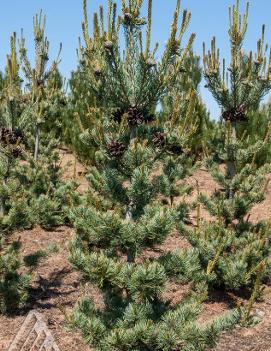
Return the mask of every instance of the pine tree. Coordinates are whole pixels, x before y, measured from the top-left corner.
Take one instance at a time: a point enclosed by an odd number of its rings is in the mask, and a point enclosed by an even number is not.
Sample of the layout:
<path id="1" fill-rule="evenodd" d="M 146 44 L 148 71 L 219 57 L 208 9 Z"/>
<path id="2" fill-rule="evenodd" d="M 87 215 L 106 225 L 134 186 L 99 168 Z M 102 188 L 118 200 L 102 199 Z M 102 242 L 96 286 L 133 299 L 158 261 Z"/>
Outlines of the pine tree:
<path id="1" fill-rule="evenodd" d="M 28 90 L 29 114 L 31 113 L 31 124 L 32 129 L 31 133 L 35 135 L 34 156 L 34 160 L 37 162 L 39 151 L 42 127 L 50 115 L 51 109 L 55 105 L 51 104 L 54 96 L 56 87 L 52 84 L 53 76 L 57 74 L 56 70 L 59 63 L 59 58 L 61 51 L 61 45 L 57 59 L 53 62 L 49 68 L 47 69 L 49 58 L 49 42 L 46 36 L 45 30 L 46 22 L 46 18 L 41 12 L 35 16 L 33 20 L 35 47 L 35 65 L 33 68 L 27 56 L 27 50 L 25 46 L 25 40 L 22 32 L 22 36 L 20 40 L 20 53 L 22 64 L 22 69 L 25 76 Z"/>
<path id="2" fill-rule="evenodd" d="M 241 18 L 238 0 L 230 11 L 230 28 L 229 33 L 231 45 L 231 63 L 226 74 L 225 60 L 221 70 L 219 52 L 216 48 L 215 39 L 213 39 L 211 51 L 204 53 L 204 72 L 208 87 L 216 100 L 222 108 L 222 128 L 221 132 L 222 140 L 217 146 L 217 154 L 220 160 L 209 159 L 206 163 L 212 175 L 217 182 L 218 188 L 212 196 L 208 196 L 203 193 L 199 195 L 199 202 L 208 210 L 212 217 L 212 221 L 199 220 L 199 226 L 194 230 L 188 231 L 188 237 L 192 245 L 199 250 L 201 263 L 205 270 L 210 284 L 239 292 L 241 288 L 253 288 L 254 284 L 259 284 L 258 272 L 261 271 L 261 277 L 265 275 L 269 268 L 268 259 L 270 252 L 270 227 L 269 223 L 250 221 L 250 212 L 254 205 L 262 201 L 264 197 L 267 183 L 265 175 L 269 170 L 269 165 L 265 164 L 258 168 L 256 161 L 256 157 L 266 145 L 265 139 L 248 142 L 244 134 L 248 124 L 249 113 L 257 108 L 261 99 L 271 89 L 271 67 L 265 56 L 264 33 L 263 26 L 262 37 L 258 42 L 258 51 L 254 56 L 251 51 L 247 56 L 242 47 L 247 27 L 248 11 L 248 4 L 243 18 Z"/>
<path id="3" fill-rule="evenodd" d="M 180 74 L 183 61 L 190 49 L 194 35 L 192 35 L 186 48 L 181 49 L 181 41 L 190 19 L 190 14 L 185 10 L 179 32 L 180 0 L 177 4 L 169 39 L 161 59 L 156 61 L 151 45 L 152 1 L 148 1 L 148 21 L 141 17 L 142 0 L 122 1 L 122 15 L 117 19 L 117 6 L 109 0 L 107 24 L 104 19 L 104 10 L 100 7 L 100 16 L 94 14 L 94 37 L 89 36 L 88 27 L 87 4 L 84 0 L 84 13 L 83 32 L 86 45 L 83 51 L 89 74 L 92 78 L 92 92 L 99 104 L 93 107 L 91 117 L 94 122 L 83 135 L 83 140 L 90 145 L 97 144 L 96 161 L 99 166 L 92 167 L 88 176 L 90 187 L 83 205 L 73 211 L 76 233 L 76 238 L 71 244 L 71 261 L 75 268 L 82 272 L 85 280 L 93 283 L 100 288 L 104 299 L 104 309 L 98 309 L 89 297 L 80 301 L 71 319 L 71 323 L 81 329 L 88 342 L 97 349 L 108 350 L 204 350 L 213 343 L 220 330 L 228 328 L 238 321 L 239 315 L 236 311 L 202 327 L 197 322 L 205 292 L 197 253 L 193 249 L 177 251 L 159 258 L 147 259 L 142 256 L 144 249 L 163 243 L 171 232 L 176 219 L 183 220 L 187 213 L 186 204 L 175 202 L 176 196 L 187 194 L 190 190 L 184 180 L 190 169 L 191 161 L 185 146 L 185 139 L 190 136 L 184 133 L 185 125 L 179 124 L 184 112 L 188 114 L 194 111 L 195 92 L 189 91 L 190 99 L 180 100 L 181 92 L 177 95 L 167 118 L 156 110 L 160 102 L 177 83 L 176 77 Z M 161 297 L 167 283 L 176 276 L 181 281 L 192 280 L 193 289 L 179 305 L 173 306 Z M 125 50 L 122 55 L 120 33 L 122 28 L 124 33 Z M 146 24 L 146 45 L 143 49 L 143 31 Z"/>
<path id="4" fill-rule="evenodd" d="M 0 227 L 3 219 L 7 212 L 10 188 L 9 185 L 9 178 L 12 172 L 23 152 L 23 146 L 24 136 L 22 131 L 24 123 L 24 117 L 22 113 L 22 105 L 21 80 L 19 76 L 19 63 L 17 58 L 16 43 L 16 35 L 14 32 L 10 40 L 10 53 L 7 57 L 6 73 L 1 74 L 0 97 Z M 15 309 L 24 305 L 27 299 L 28 295 L 27 289 L 30 281 L 30 275 L 19 272 L 22 266 L 22 262 L 20 256 L 20 243 L 16 242 L 8 243 L 0 228 L 0 313 L 5 313 Z"/>
<path id="5" fill-rule="evenodd" d="M 101 63 L 98 56 L 89 68 L 90 56 L 94 54 L 86 54 L 85 49 L 80 42 L 80 46 L 78 52 L 79 60 L 79 64 L 76 71 L 72 73 L 72 77 L 70 81 L 71 92 L 70 97 L 70 104 L 67 113 L 63 116 L 64 132 L 64 137 L 66 141 L 77 154 L 86 162 L 91 163 L 95 163 L 95 144 L 90 148 L 84 143 L 80 135 L 94 124 L 93 113 L 92 109 L 106 106 L 108 102 L 104 98 L 105 92 L 101 92 L 102 82 L 102 74 Z M 176 77 L 179 83 L 175 82 L 176 89 L 169 94 L 166 99 L 161 99 L 161 111 L 168 115 L 172 110 L 172 103 L 176 100 L 175 93 L 180 94 L 182 92 L 182 97 L 178 96 L 183 100 L 183 97 L 188 98 L 190 91 L 198 92 L 199 84 L 201 80 L 201 70 L 199 64 L 199 57 L 195 56 L 191 48 L 183 61 L 180 67 L 181 74 Z M 205 148 L 210 121 L 204 105 L 196 93 L 194 116 L 190 116 L 190 123 L 185 126 L 195 137 L 189 141 L 194 145 L 190 145 L 190 149 L 196 154 L 202 153 Z M 156 65 L 155 59 L 151 58 L 148 61 L 149 66 Z M 123 106 L 120 106 L 118 114 L 123 112 Z M 93 78 L 97 84 L 93 86 Z M 182 123 L 186 123 L 184 117 Z M 196 134 L 198 136 L 196 141 Z"/>
<path id="6" fill-rule="evenodd" d="M 20 66 L 17 58 L 16 43 L 16 34 L 14 33 L 11 37 L 11 51 L 7 58 L 7 63 L 5 75 L 3 76 L 3 80 L 1 92 L 0 109 L 0 182 L 0 217 L 5 216 L 6 196 L 8 192 L 8 187 L 7 183 L 11 173 L 17 163 L 18 159 L 22 156 L 24 138 L 23 129 L 26 120 L 26 116 L 23 112 L 21 84 L 21 80 L 19 76 L 19 72 Z"/>
<path id="7" fill-rule="evenodd" d="M 78 196 L 75 191 L 77 186 L 74 181 L 64 183 L 62 179 L 63 171 L 60 166 L 60 162 L 57 148 L 60 142 L 56 139 L 60 106 L 66 103 L 64 93 L 62 89 L 63 85 L 62 79 L 58 71 L 56 61 L 47 72 L 44 66 L 48 60 L 48 43 L 44 32 L 45 21 L 41 15 L 34 18 L 34 28 L 36 48 L 36 67 L 32 69 L 27 58 L 24 40 L 22 37 L 20 44 L 20 50 L 24 71 L 26 75 L 28 86 L 28 91 L 23 91 L 22 80 L 19 74 L 21 66 L 17 57 L 16 40 L 16 33 L 11 38 L 11 51 L 7 58 L 7 65 L 2 84 L 0 107 L 0 142 L 0 229 L 4 231 L 29 228 L 39 224 L 47 228 L 69 223 L 69 206 L 79 201 Z M 43 120 L 37 121 L 37 116 L 41 116 Z M 54 128 L 53 132 L 49 132 L 49 128 Z"/>

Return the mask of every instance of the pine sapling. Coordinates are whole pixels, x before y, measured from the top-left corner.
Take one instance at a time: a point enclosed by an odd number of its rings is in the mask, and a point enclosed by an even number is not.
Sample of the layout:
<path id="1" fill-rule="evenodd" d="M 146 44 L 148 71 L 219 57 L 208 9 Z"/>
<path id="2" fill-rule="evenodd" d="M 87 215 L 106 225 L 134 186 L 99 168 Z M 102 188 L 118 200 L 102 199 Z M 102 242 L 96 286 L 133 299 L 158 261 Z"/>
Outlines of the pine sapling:
<path id="1" fill-rule="evenodd" d="M 207 274 L 207 278 L 210 286 L 224 288 L 238 292 L 242 289 L 247 288 L 251 290 L 253 297 L 253 287 L 255 283 L 255 269 L 270 255 L 270 231 L 268 223 L 261 221 L 251 221 L 250 214 L 253 206 L 264 199 L 266 183 L 266 176 L 270 168 L 267 163 L 257 168 L 255 155 L 259 154 L 265 146 L 267 139 L 258 140 L 254 143 L 248 141 L 245 131 L 251 113 L 257 109 L 262 98 L 271 89 L 270 61 L 265 56 L 264 31 L 263 27 L 262 36 L 258 43 L 258 49 L 255 55 L 251 52 L 247 55 L 242 47 L 247 28 L 248 12 L 248 3 L 244 16 L 240 16 L 239 0 L 230 11 L 230 28 L 229 33 L 231 45 L 231 62 L 227 72 L 225 61 L 221 67 L 219 50 L 216 49 L 215 38 L 212 42 L 211 49 L 207 54 L 204 48 L 204 74 L 209 89 L 222 109 L 221 140 L 216 149 L 217 160 L 211 157 L 205 161 L 207 166 L 218 186 L 214 193 L 210 196 L 203 193 L 199 194 L 198 200 L 208 211 L 212 217 L 212 221 L 208 222 L 203 219 L 198 221 L 198 228 L 188 231 L 188 238 L 191 244 L 199 250 L 201 262 Z M 267 266 L 262 273 L 263 277 L 267 272 Z"/>
<path id="2" fill-rule="evenodd" d="M 182 50 L 181 41 L 190 19 L 190 14 L 185 10 L 179 31 L 180 1 L 178 0 L 169 39 L 161 59 L 156 61 L 156 51 L 150 49 L 151 37 L 152 1 L 148 1 L 148 20 L 141 16 L 143 1 L 139 0 L 122 1 L 122 13 L 118 21 L 116 4 L 109 0 L 108 21 L 104 21 L 104 10 L 100 8 L 100 16 L 94 14 L 94 36 L 89 36 L 87 9 L 85 0 L 83 30 L 85 46 L 80 49 L 91 81 L 92 93 L 99 103 L 89 107 L 91 116 L 89 129 L 84 131 L 81 139 L 88 145 L 96 145 L 95 161 L 97 166 L 91 167 L 88 177 L 90 187 L 83 204 L 73 211 L 76 236 L 70 247 L 70 260 L 74 267 L 82 272 L 85 281 L 95 284 L 103 295 L 104 309 L 97 308 L 91 298 L 86 297 L 79 302 L 70 320 L 74 326 L 80 329 L 88 342 L 97 350 L 204 350 L 214 342 L 220 330 L 235 324 L 240 316 L 236 311 L 209 325 L 201 327 L 197 322 L 206 292 L 202 277 L 198 253 L 192 249 L 183 249 L 157 257 L 148 258 L 144 253 L 163 243 L 171 233 L 177 217 L 182 221 L 187 214 L 186 203 L 176 201 L 177 196 L 185 196 L 191 189 L 183 180 L 192 167 L 185 144 L 185 123 L 180 125 L 182 112 L 193 113 L 195 99 L 177 100 L 169 115 L 159 113 L 158 107 L 162 100 L 176 84 L 185 56 L 189 53 L 194 35 L 190 39 L 186 48 Z M 180 303 L 173 305 L 162 296 L 167 286 L 175 278 L 183 282 L 193 281 L 190 293 Z M 125 46 L 124 52 L 120 47 L 122 27 Z M 195 93 L 192 89 L 189 94 L 192 98 Z M 142 41 L 146 32 L 146 42 Z"/>

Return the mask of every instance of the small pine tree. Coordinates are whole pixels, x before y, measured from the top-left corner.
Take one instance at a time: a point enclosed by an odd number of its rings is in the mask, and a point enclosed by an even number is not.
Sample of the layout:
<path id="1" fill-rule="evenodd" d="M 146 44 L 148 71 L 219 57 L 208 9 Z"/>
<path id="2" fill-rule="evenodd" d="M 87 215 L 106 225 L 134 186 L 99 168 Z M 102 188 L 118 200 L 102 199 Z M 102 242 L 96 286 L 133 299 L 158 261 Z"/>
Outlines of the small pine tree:
<path id="1" fill-rule="evenodd" d="M 266 272 L 268 268 L 267 261 L 270 254 L 270 224 L 261 222 L 251 222 L 249 214 L 253 206 L 263 200 L 266 189 L 266 175 L 270 167 L 265 164 L 259 168 L 255 162 L 256 156 L 265 146 L 266 140 L 258 140 L 254 143 L 248 143 L 244 135 L 240 135 L 241 125 L 243 132 L 247 127 L 249 114 L 259 103 L 261 99 L 271 88 L 270 61 L 268 63 L 264 54 L 264 28 L 258 44 L 258 51 L 254 57 L 252 53 L 246 54 L 242 47 L 247 27 L 248 11 L 248 3 L 245 15 L 241 18 L 239 10 L 239 0 L 230 11 L 230 28 L 229 32 L 231 44 L 231 63 L 226 75 L 225 60 L 221 71 L 219 53 L 215 45 L 215 39 L 213 39 L 211 51 L 204 54 L 204 72 L 208 87 L 222 109 L 222 130 L 223 142 L 218 144 L 217 154 L 219 158 L 218 162 L 208 160 L 207 165 L 218 184 L 217 190 L 210 196 L 201 193 L 198 200 L 210 213 L 213 219 L 210 223 L 201 219 L 197 228 L 188 232 L 188 237 L 192 245 L 199 250 L 200 258 L 210 284 L 232 290 L 238 291 L 242 288 L 252 288 L 255 283 L 259 284 L 257 277 L 258 266 L 264 266 Z"/>
<path id="2" fill-rule="evenodd" d="M 72 77 L 70 81 L 71 93 L 69 97 L 70 103 L 67 111 L 63 117 L 63 121 L 64 139 L 68 144 L 85 162 L 91 163 L 95 163 L 95 153 L 96 147 L 95 143 L 90 149 L 82 138 L 79 136 L 96 123 L 93 117 L 93 108 L 106 107 L 109 103 L 105 97 L 108 93 L 103 90 L 102 64 L 98 56 L 91 63 L 91 56 L 93 59 L 93 53 L 87 52 L 79 41 L 80 46 L 78 52 L 79 60 L 79 64 L 76 71 L 72 73 Z M 192 91 L 197 92 L 194 100 L 195 108 L 193 112 L 193 116 L 189 116 L 189 124 L 187 123 L 185 127 L 188 133 L 193 134 L 193 138 L 189 138 L 191 151 L 197 155 L 201 154 L 206 147 L 206 143 L 210 121 L 204 105 L 199 97 L 197 93 L 201 79 L 201 70 L 199 64 L 199 57 L 195 56 L 191 48 L 179 68 L 181 73 L 176 78 L 177 81 L 171 86 L 173 88 L 166 98 L 161 98 L 161 113 L 170 114 L 173 110 L 172 104 L 176 102 L 176 93 L 182 101 L 184 98 L 189 99 L 189 93 Z M 150 66 L 155 67 L 157 63 L 153 58 L 149 58 L 148 62 Z M 122 102 L 119 108 L 120 115 L 125 109 Z M 185 124 L 186 120 L 182 117 L 182 124 Z M 85 37 L 86 43 L 89 38 Z"/>
<path id="3" fill-rule="evenodd" d="M 14 33 L 11 38 L 11 51 L 7 58 L 7 63 L 5 75 L 3 77 L 3 82 L 1 91 L 0 110 L 0 181 L 1 179 L 0 188 L 0 217 L 4 216 L 6 211 L 6 206 L 7 194 L 9 193 L 8 186 L 9 177 L 18 160 L 22 156 L 23 150 L 23 145 L 24 137 L 23 133 L 24 119 L 25 115 L 23 113 L 21 101 L 22 99 L 21 84 L 21 80 L 19 76 L 19 70 L 20 68 L 17 57 L 16 44 L 16 34 Z"/>
<path id="4" fill-rule="evenodd" d="M 25 46 L 25 40 L 22 33 L 20 41 L 20 53 L 22 64 L 22 69 L 26 79 L 26 85 L 29 93 L 24 96 L 28 100 L 29 108 L 29 114 L 31 130 L 30 131 L 32 136 L 33 134 L 35 139 L 34 146 L 34 155 L 33 155 L 35 162 L 38 158 L 41 139 L 42 126 L 50 116 L 52 108 L 54 108 L 54 104 L 51 102 L 55 100 L 56 89 L 59 93 L 60 88 L 52 83 L 54 79 L 56 82 L 57 68 L 61 51 L 61 45 L 57 59 L 53 62 L 49 68 L 47 69 L 49 58 L 49 43 L 45 32 L 46 18 L 41 12 L 35 16 L 33 20 L 35 47 L 35 67 L 32 68 L 31 64 L 27 56 L 27 50 Z"/>
<path id="5" fill-rule="evenodd" d="M 152 1 L 148 1 L 148 21 L 141 17 L 142 0 L 122 1 L 122 16 L 117 20 L 117 5 L 109 1 L 107 30 L 105 29 L 104 12 L 100 7 L 100 21 L 94 13 L 94 35 L 90 38 L 88 30 L 87 4 L 84 0 L 85 19 L 83 25 L 85 42 L 84 55 L 88 65 L 88 73 L 92 78 L 92 87 L 101 105 L 93 108 L 92 117 L 96 122 L 84 133 L 83 139 L 91 145 L 95 142 L 99 149 L 95 155 L 99 167 L 93 167 L 88 176 L 91 185 L 83 206 L 78 207 L 73 213 L 75 223 L 76 237 L 70 248 L 70 259 L 75 268 L 82 272 L 85 280 L 94 283 L 101 289 L 105 306 L 101 311 L 88 297 L 80 301 L 71 319 L 72 323 L 81 330 L 89 343 L 97 349 L 106 350 L 204 350 L 213 343 L 219 331 L 231 327 L 239 318 L 237 311 L 202 327 L 197 324 L 197 318 L 201 310 L 203 291 L 198 290 L 198 294 L 190 293 L 178 306 L 173 306 L 161 297 L 166 285 L 177 274 L 180 280 L 186 281 L 195 273 L 193 278 L 195 286 L 200 287 L 201 276 L 197 254 L 192 250 L 181 250 L 165 257 L 148 259 L 141 255 L 144 249 L 163 243 L 172 230 L 176 217 L 183 219 L 186 213 L 185 204 L 178 205 L 174 200 L 176 196 L 189 193 L 189 187 L 183 182 L 178 187 L 176 183 L 187 175 L 190 161 L 182 144 L 184 125 L 179 124 L 183 110 L 193 112 L 193 91 L 189 102 L 177 99 L 182 96 L 180 91 L 171 114 L 166 118 L 156 110 L 161 100 L 175 86 L 184 58 L 192 45 L 193 35 L 186 49 L 181 51 L 180 42 L 189 22 L 190 14 L 185 10 L 180 33 L 178 28 L 181 1 L 177 1 L 170 37 L 160 62 L 155 60 L 155 52 L 150 51 L 151 39 Z M 120 31 L 122 27 L 124 32 L 125 46 L 124 55 L 120 47 Z M 143 28 L 147 24 L 146 45 L 143 49 Z"/>
<path id="6" fill-rule="evenodd" d="M 21 66 L 17 58 L 16 41 L 16 33 L 11 38 L 11 52 L 7 58 L 7 67 L 3 78 L 0 105 L 0 142 L 0 228 L 4 231 L 11 231 L 17 228 L 24 229 L 39 224 L 47 228 L 69 223 L 68 214 L 70 205 L 79 201 L 75 191 L 77 186 L 74 182 L 62 182 L 63 169 L 61 170 L 59 157 L 57 149 L 59 143 L 55 138 L 57 132 L 47 133 L 50 127 L 57 128 L 57 118 L 59 111 L 59 106 L 65 101 L 61 78 L 55 62 L 47 72 L 44 65 L 48 60 L 48 43 L 45 37 L 42 15 L 35 17 L 34 28 L 36 47 L 36 67 L 32 70 L 26 55 L 26 50 L 24 46 L 24 39 L 21 39 L 21 54 L 23 62 L 24 71 L 29 84 L 29 91 L 25 93 L 22 88 L 22 80 L 19 75 Z M 35 120 L 40 113 L 44 120 Z"/>
<path id="7" fill-rule="evenodd" d="M 30 278 L 28 274 L 21 273 L 22 261 L 20 257 L 20 242 L 7 243 L 2 231 L 2 224 L 9 210 L 10 193 L 13 191 L 10 185 L 10 177 L 13 171 L 22 155 L 24 147 L 23 146 L 24 136 L 22 131 L 24 123 L 24 117 L 22 113 L 23 110 L 21 102 L 22 98 L 21 85 L 22 82 L 19 76 L 19 63 L 17 58 L 16 43 L 16 35 L 14 32 L 10 39 L 11 48 L 10 53 L 7 57 L 6 72 L 1 76 L 0 107 L 0 313 L 7 313 L 24 305 L 28 296 L 28 289 Z M 16 206 L 20 207 L 19 202 Z"/>

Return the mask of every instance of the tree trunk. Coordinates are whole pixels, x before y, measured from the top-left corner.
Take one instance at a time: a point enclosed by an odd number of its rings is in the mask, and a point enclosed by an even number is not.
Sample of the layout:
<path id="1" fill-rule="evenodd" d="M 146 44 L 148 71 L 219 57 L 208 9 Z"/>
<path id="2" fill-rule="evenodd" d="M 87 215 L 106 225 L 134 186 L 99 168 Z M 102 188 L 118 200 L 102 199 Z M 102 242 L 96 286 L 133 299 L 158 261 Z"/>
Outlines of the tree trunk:
<path id="1" fill-rule="evenodd" d="M 37 161 L 38 157 L 39 150 L 40 136 L 40 129 L 38 125 L 36 128 L 35 146 L 34 157 L 34 161 Z"/>
<path id="2" fill-rule="evenodd" d="M 0 217 L 3 217 L 5 213 L 4 210 L 4 201 L 2 200 L 0 200 Z"/>
<path id="3" fill-rule="evenodd" d="M 134 250 L 131 249 L 127 251 L 127 262 L 130 263 L 134 263 L 135 261 L 135 255 Z M 132 204 L 129 204 L 128 208 L 126 212 L 126 219 L 130 221 L 131 219 L 132 221 Z"/>
<path id="4" fill-rule="evenodd" d="M 126 214 L 126 220 L 130 220 L 129 221 L 133 219 L 132 209 L 133 205 L 131 199 L 127 209 Z M 127 262 L 130 263 L 134 263 L 135 261 L 135 254 L 134 250 L 130 249 L 127 252 Z M 130 133 L 130 140 L 134 139 L 136 136 L 136 127 L 132 127 Z"/>
<path id="5" fill-rule="evenodd" d="M 237 172 L 236 169 L 235 158 L 235 154 L 230 154 L 229 157 L 227 164 L 227 169 L 231 180 L 234 178 Z M 234 120 L 231 124 L 231 128 L 230 143 L 235 145 L 237 137 L 237 132 L 236 130 L 237 126 L 237 122 L 235 121 Z M 233 199 L 234 195 L 234 191 L 231 187 L 229 190 L 229 198 L 232 199 Z"/>

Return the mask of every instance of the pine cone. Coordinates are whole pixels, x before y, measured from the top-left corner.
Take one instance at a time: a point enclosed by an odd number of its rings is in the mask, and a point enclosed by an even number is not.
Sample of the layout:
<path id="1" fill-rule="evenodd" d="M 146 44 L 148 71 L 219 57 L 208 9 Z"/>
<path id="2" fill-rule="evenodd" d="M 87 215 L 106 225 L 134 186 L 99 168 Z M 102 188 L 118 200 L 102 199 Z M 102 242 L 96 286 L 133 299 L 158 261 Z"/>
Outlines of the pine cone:
<path id="1" fill-rule="evenodd" d="M 109 156 L 114 157 L 120 157 L 124 154 L 125 150 L 125 146 L 122 142 L 116 141 L 111 141 L 107 146 L 107 151 L 109 155 Z"/>
<path id="2" fill-rule="evenodd" d="M 136 107 L 130 107 L 127 112 L 127 118 L 129 125 L 131 125 L 133 126 L 142 124 L 144 121 L 144 116 L 142 112 Z"/>
<path id="3" fill-rule="evenodd" d="M 22 132 L 18 129 L 15 129 L 14 132 L 13 131 L 16 140 L 16 144 L 21 143 L 24 141 L 24 136 Z"/>
<path id="4" fill-rule="evenodd" d="M 8 143 L 8 141 L 10 137 L 10 129 L 3 127 L 0 130 L 0 137 L 1 143 L 4 143 L 2 144 L 7 145 Z"/>
<path id="5" fill-rule="evenodd" d="M 156 132 L 154 135 L 152 140 L 156 148 L 161 149 L 163 149 L 166 145 L 166 134 L 161 132 Z"/>
<path id="6" fill-rule="evenodd" d="M 226 111 L 222 114 L 223 119 L 227 121 L 233 122 L 238 121 L 246 121 L 247 119 L 246 113 L 245 112 L 245 108 L 242 106 L 240 106 L 236 108 L 232 108 Z"/>
<path id="7" fill-rule="evenodd" d="M 16 130 L 9 129 L 11 128 L 2 127 L 0 130 L 0 138 L 1 144 L 2 142 L 4 146 L 11 145 L 13 145 L 21 143 L 24 139 L 23 135 L 20 130 L 16 129 Z"/>
<path id="8" fill-rule="evenodd" d="M 152 114 L 145 115 L 136 107 L 130 107 L 128 110 L 123 108 L 120 108 L 113 113 L 113 120 L 118 123 L 120 123 L 124 114 L 126 114 L 129 125 L 139 125 L 143 123 L 144 122 L 150 122 L 154 120 L 156 115 Z"/>
<path id="9" fill-rule="evenodd" d="M 11 152 L 13 157 L 16 158 L 20 157 L 22 153 L 22 149 L 21 148 L 17 146 L 18 147 L 12 148 Z"/>

